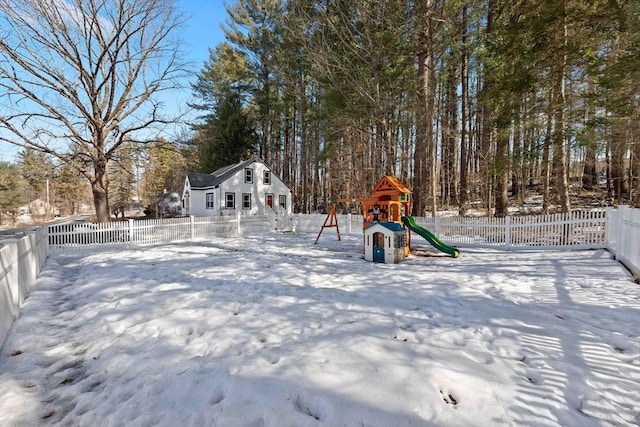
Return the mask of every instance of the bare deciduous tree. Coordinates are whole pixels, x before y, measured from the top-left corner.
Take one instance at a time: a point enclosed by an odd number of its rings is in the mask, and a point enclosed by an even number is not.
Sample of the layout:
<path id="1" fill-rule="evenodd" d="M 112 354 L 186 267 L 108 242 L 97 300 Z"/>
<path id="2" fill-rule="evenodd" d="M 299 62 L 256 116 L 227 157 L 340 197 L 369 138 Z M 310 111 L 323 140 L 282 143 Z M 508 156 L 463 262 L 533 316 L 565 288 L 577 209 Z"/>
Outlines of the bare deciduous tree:
<path id="1" fill-rule="evenodd" d="M 141 143 L 154 139 L 152 132 L 173 121 L 162 115 L 162 102 L 156 97 L 160 92 L 176 88 L 185 71 L 179 57 L 179 41 L 173 37 L 174 30 L 182 24 L 181 18 L 171 0 L 0 0 L 0 140 L 53 155 L 63 163 L 73 164 L 91 183 L 97 220 L 109 221 L 108 180 L 107 165 L 126 141 Z"/>

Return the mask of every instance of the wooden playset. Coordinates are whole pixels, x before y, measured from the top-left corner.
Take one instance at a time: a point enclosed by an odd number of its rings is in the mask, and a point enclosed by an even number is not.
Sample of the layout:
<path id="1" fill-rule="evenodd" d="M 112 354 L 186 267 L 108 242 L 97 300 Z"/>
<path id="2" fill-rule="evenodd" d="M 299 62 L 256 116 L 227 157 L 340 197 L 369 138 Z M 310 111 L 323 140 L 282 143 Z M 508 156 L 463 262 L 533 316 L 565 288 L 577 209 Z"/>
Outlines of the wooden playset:
<path id="1" fill-rule="evenodd" d="M 417 233 L 439 250 L 457 258 L 459 250 L 443 243 L 432 233 L 418 225 L 413 217 L 409 216 L 411 211 L 411 199 L 412 191 L 395 177 L 387 175 L 380 180 L 367 198 L 343 199 L 332 200 L 331 208 L 322 226 L 314 243 L 317 243 L 322 233 L 325 228 L 335 227 L 340 241 L 340 235 L 336 213 L 336 203 L 359 203 L 362 207 L 365 254 L 365 260 L 376 262 L 399 263 L 410 253 L 410 231 Z"/>

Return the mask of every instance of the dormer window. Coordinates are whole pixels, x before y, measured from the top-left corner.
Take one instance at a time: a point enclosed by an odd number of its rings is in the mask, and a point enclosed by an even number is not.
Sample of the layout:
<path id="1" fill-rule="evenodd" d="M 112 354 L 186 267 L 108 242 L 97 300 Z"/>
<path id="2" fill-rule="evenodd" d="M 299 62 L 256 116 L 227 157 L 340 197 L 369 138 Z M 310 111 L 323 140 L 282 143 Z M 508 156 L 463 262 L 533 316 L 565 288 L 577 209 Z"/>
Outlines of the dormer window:
<path id="1" fill-rule="evenodd" d="M 246 168 L 245 171 L 245 178 L 244 182 L 247 183 L 252 184 L 253 182 L 253 169 L 249 168 Z"/>

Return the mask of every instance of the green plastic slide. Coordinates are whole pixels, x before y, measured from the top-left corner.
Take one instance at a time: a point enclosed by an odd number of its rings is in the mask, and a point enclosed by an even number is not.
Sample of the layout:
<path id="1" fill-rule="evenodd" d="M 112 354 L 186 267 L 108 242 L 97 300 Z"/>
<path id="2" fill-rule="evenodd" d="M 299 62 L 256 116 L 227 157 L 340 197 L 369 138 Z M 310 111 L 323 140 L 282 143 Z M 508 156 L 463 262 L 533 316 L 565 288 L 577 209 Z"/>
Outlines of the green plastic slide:
<path id="1" fill-rule="evenodd" d="M 425 239 L 433 246 L 440 251 L 446 253 L 455 258 L 459 256 L 459 250 L 453 247 L 447 245 L 440 241 L 435 235 L 424 228 L 417 224 L 414 218 L 410 216 L 403 216 L 401 219 L 404 224 L 412 231 L 423 237 Z"/>

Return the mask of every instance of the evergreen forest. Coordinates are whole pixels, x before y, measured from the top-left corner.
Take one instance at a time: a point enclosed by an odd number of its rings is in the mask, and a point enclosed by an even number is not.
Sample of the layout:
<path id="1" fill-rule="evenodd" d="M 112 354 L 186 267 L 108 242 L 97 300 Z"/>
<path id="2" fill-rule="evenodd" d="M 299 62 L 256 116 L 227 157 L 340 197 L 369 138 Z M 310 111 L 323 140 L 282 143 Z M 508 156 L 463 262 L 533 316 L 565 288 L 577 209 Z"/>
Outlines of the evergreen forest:
<path id="1" fill-rule="evenodd" d="M 442 209 L 456 210 L 463 216 L 473 209 L 489 215 L 506 216 L 510 207 L 524 207 L 528 200 L 536 200 L 538 213 L 567 212 L 578 207 L 623 204 L 640 205 L 640 120 L 640 2 L 624 0 L 548 0 L 532 1 L 420 0 L 240 0 L 227 4 L 226 42 L 210 48 L 210 58 L 198 74 L 193 88 L 202 117 L 187 145 L 189 163 L 206 173 L 255 153 L 293 188 L 296 212 L 323 211 L 332 199 L 366 196 L 384 174 L 396 175 L 414 191 L 413 215 L 431 215 Z"/>
<path id="2" fill-rule="evenodd" d="M 431 216 L 444 209 L 463 215 L 504 216 L 518 212 L 552 213 L 625 204 L 640 208 L 640 2 L 629 0 L 232 0 L 225 4 L 224 42 L 209 48 L 209 57 L 195 73 L 188 74 L 194 114 L 179 136 L 149 139 L 133 134 L 151 122 L 166 123 L 153 106 L 151 119 L 141 125 L 123 106 L 116 117 L 109 108 L 90 114 L 81 109 L 76 122 L 67 120 L 53 101 L 69 96 L 72 102 L 60 105 L 84 107 L 85 96 L 98 108 L 116 93 L 107 87 L 130 89 L 137 86 L 124 84 L 130 67 L 86 85 L 88 92 L 76 99 L 67 82 L 57 88 L 55 78 L 12 82 L 23 74 L 3 74 L 7 100 L 23 99 L 34 93 L 28 87 L 35 81 L 51 82 L 37 89 L 60 96 L 43 98 L 35 109 L 0 117 L 0 124 L 20 137 L 17 145 L 24 147 L 15 164 L 0 160 L 0 220 L 16 218 L 20 207 L 37 198 L 55 204 L 62 214 L 74 214 L 93 202 L 100 220 L 153 205 L 167 192 L 181 193 L 187 171 L 208 173 L 257 155 L 293 189 L 295 213 L 325 212 L 332 200 L 367 196 L 383 175 L 394 175 L 413 190 L 412 216 Z M 49 135 L 52 129 L 64 129 L 56 138 L 68 142 L 65 124 L 76 138 L 64 152 L 18 131 L 28 121 L 42 116 L 42 105 L 63 125 L 38 131 L 34 135 Z M 142 101 L 164 85 L 172 87 L 171 73 L 185 70 L 172 62 L 178 53 L 174 44 L 167 44 L 171 58 L 165 74 L 139 94 Z M 179 30 L 179 16 L 153 24 L 141 19 L 136 28 L 160 28 L 158 39 Z M 135 16 L 139 2 L 100 2 L 101 6 L 123 9 L 112 18 Z M 154 19 L 175 13 L 174 3 L 156 3 L 142 10 Z M 126 64 L 147 67 L 123 47 L 123 60 L 95 70 L 110 70 Z M 23 44 L 1 45 L 6 58 L 18 58 Z M 45 2 L 27 2 L 34 17 L 44 15 Z M 92 39 L 102 28 L 90 26 L 77 37 Z M 26 18 L 4 5 L 4 13 L 18 21 Z M 70 52 L 63 43 L 53 52 L 62 56 Z M 86 130 L 96 128 L 103 137 L 85 136 Z M 32 48 L 24 58 L 37 58 L 40 50 Z M 58 76 L 43 59 L 43 72 Z M 147 51 L 156 52 L 160 45 L 151 42 Z M 64 36 L 69 31 L 65 26 L 55 29 Z M 102 12 L 91 9 L 87 19 Z M 110 44 L 98 45 L 108 53 Z M 11 143 L 5 131 L 0 138 Z M 116 58 L 106 53 L 96 58 Z"/>

